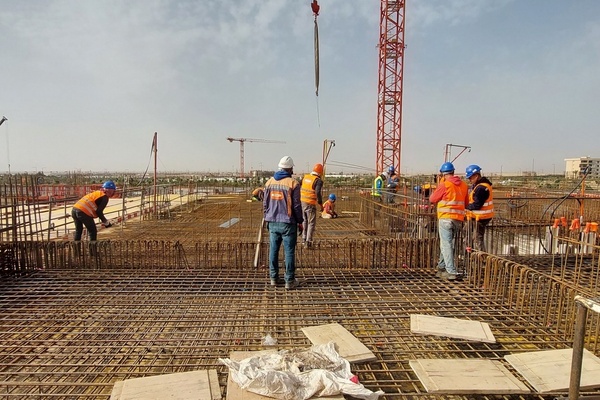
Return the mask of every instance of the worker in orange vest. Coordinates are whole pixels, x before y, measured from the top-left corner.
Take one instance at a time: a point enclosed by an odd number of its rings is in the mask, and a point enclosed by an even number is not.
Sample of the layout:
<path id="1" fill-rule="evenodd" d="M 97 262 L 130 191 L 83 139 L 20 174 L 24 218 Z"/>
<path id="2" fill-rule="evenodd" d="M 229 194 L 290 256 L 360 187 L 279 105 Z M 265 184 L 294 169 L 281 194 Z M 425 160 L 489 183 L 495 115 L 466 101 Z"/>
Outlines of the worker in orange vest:
<path id="1" fill-rule="evenodd" d="M 437 203 L 438 230 L 440 241 L 440 257 L 437 267 L 438 269 L 437 276 L 453 281 L 457 278 L 457 271 L 454 260 L 454 247 L 455 237 L 461 232 L 464 219 L 465 219 L 465 207 L 468 202 L 468 188 L 467 184 L 454 174 L 455 170 L 454 165 L 450 162 L 444 162 L 440 168 L 439 182 L 435 191 L 430 195 L 430 203 Z"/>
<path id="2" fill-rule="evenodd" d="M 323 211 L 322 190 L 323 183 L 322 179 L 323 169 L 323 164 L 315 164 L 311 173 L 303 176 L 301 188 L 301 202 L 304 221 L 303 232 L 303 246 L 311 248 L 316 224 L 317 212 L 317 204 L 319 207 L 321 213 Z"/>
<path id="3" fill-rule="evenodd" d="M 328 200 L 323 204 L 323 210 L 321 216 L 326 219 L 337 218 L 338 216 L 337 212 L 335 210 L 336 195 L 332 193 L 328 196 Z"/>
<path id="4" fill-rule="evenodd" d="M 465 176 L 471 182 L 471 187 L 469 190 L 469 201 L 466 207 L 466 214 L 468 221 L 468 229 L 474 233 L 474 246 L 477 250 L 486 251 L 485 247 L 484 238 L 486 227 L 494 216 L 493 193 L 492 184 L 489 179 L 481 175 L 481 167 L 474 164 L 467 167 Z"/>
<path id="5" fill-rule="evenodd" d="M 97 230 L 94 219 L 99 218 L 105 227 L 110 227 L 111 223 L 104 216 L 103 212 L 108 203 L 109 198 L 113 196 L 116 190 L 116 184 L 112 181 L 105 181 L 101 189 L 88 194 L 84 196 L 73 206 L 71 215 L 75 226 L 75 241 L 80 241 L 82 236 L 84 226 L 88 231 L 89 241 L 96 241 L 97 237 Z"/>

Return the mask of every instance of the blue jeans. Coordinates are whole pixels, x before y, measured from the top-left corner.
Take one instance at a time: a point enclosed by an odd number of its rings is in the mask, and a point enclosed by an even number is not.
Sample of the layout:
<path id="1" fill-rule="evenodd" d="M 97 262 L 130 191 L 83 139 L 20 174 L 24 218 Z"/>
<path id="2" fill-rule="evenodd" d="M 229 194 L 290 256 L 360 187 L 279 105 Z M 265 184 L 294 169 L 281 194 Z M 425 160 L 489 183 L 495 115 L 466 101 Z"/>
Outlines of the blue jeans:
<path id="1" fill-rule="evenodd" d="M 438 220 L 438 229 L 440 241 L 440 258 L 437 267 L 441 270 L 445 269 L 449 274 L 457 274 L 457 270 L 454 261 L 454 238 L 460 231 L 462 227 L 462 222 L 453 219 L 446 218 Z"/>
<path id="2" fill-rule="evenodd" d="M 269 267 L 270 279 L 279 279 L 279 253 L 280 247 L 283 242 L 285 257 L 285 273 L 284 277 L 286 282 L 292 282 L 295 278 L 295 249 L 297 242 L 297 224 L 278 222 L 269 222 L 268 226 L 270 237 L 269 262 Z"/>

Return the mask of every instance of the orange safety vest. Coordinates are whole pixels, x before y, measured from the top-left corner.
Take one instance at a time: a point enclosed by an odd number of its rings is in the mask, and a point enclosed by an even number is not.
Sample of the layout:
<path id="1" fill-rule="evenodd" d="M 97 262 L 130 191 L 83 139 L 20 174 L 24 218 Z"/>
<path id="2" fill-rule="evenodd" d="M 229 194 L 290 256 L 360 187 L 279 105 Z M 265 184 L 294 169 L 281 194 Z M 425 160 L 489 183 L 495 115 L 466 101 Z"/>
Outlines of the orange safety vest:
<path id="1" fill-rule="evenodd" d="M 315 189 L 317 179 L 321 179 L 317 176 L 312 174 L 306 174 L 302 180 L 301 193 L 301 202 L 306 203 L 312 205 L 317 205 L 317 195 Z"/>
<path id="2" fill-rule="evenodd" d="M 443 183 L 446 187 L 446 192 L 443 198 L 437 203 L 437 215 L 438 219 L 453 219 L 461 221 L 464 221 L 465 213 L 465 198 L 467 197 L 468 187 L 465 182 L 461 182 L 460 186 L 455 185 L 449 181 L 444 181 Z"/>
<path id="3" fill-rule="evenodd" d="M 493 197 L 493 193 L 491 185 L 484 183 L 480 183 L 474 187 L 471 191 L 469 195 L 469 201 L 470 203 L 474 202 L 474 193 L 477 186 L 481 185 L 487 187 L 489 193 L 489 197 L 483 205 L 480 210 L 467 210 L 467 218 L 475 218 L 476 220 L 485 219 L 489 219 L 493 218 L 494 214 Z"/>
<path id="4" fill-rule="evenodd" d="M 74 207 L 82 211 L 87 215 L 94 218 L 97 218 L 97 205 L 95 201 L 101 197 L 106 195 L 105 193 L 99 190 L 88 194 L 84 196 L 79 200 L 75 203 Z"/>

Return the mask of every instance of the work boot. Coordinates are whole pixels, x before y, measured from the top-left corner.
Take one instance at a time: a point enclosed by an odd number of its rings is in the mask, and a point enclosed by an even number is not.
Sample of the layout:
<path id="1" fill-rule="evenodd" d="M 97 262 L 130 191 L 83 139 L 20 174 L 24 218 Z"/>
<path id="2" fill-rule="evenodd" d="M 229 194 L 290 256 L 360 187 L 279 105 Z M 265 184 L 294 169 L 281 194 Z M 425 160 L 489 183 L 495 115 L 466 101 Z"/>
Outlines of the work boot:
<path id="1" fill-rule="evenodd" d="M 438 277 L 442 277 L 442 274 L 446 272 L 445 269 L 438 269 L 435 276 Z"/>
<path id="2" fill-rule="evenodd" d="M 277 284 L 277 280 L 275 279 L 270 279 L 270 285 L 272 286 L 276 286 Z"/>
<path id="3" fill-rule="evenodd" d="M 450 281 L 453 281 L 457 279 L 457 275 L 455 274 L 448 273 L 447 271 L 443 271 L 440 275 L 441 278 L 444 278 Z"/>
<path id="4" fill-rule="evenodd" d="M 294 289 L 299 286 L 299 282 L 298 279 L 294 279 L 293 281 L 286 282 L 285 287 L 285 289 L 289 290 Z"/>

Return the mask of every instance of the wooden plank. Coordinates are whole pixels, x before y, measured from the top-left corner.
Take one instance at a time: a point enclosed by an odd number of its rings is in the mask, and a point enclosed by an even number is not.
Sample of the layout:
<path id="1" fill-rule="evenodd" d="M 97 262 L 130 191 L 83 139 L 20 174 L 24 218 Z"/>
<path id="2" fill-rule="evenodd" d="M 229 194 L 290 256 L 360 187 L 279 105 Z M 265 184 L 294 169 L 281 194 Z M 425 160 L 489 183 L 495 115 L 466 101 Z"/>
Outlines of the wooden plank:
<path id="1" fill-rule="evenodd" d="M 246 390 L 242 390 L 236 382 L 232 379 L 229 373 L 227 384 L 227 394 L 226 398 L 229 400 L 273 400 L 272 397 L 263 396 Z M 275 349 L 268 349 L 270 350 L 254 351 L 235 351 L 230 353 L 230 359 L 234 361 L 240 361 L 246 358 L 259 355 L 275 353 Z M 336 396 L 331 396 L 321 397 L 318 399 L 337 400 L 344 400 L 343 394 Z M 317 399 L 315 396 L 313 399 Z"/>
<path id="2" fill-rule="evenodd" d="M 516 394 L 531 392 L 526 385 L 510 373 L 499 361 L 482 359 L 419 359 L 408 361 L 411 367 L 425 388 L 429 393 L 464 394 Z"/>
<path id="3" fill-rule="evenodd" d="M 333 341 L 336 345 L 336 349 L 339 355 L 351 362 L 367 362 L 377 360 L 376 356 L 361 342 L 341 325 L 336 322 L 331 324 L 321 325 L 302 328 L 303 332 L 314 345 L 326 344 Z"/>
<path id="4" fill-rule="evenodd" d="M 410 314 L 411 326 L 411 332 L 415 333 L 436 335 L 488 343 L 496 343 L 495 338 L 488 324 L 479 321 L 467 320 L 434 316 L 428 315 Z"/>
<path id="5" fill-rule="evenodd" d="M 122 394 L 123 381 L 116 381 L 114 385 L 111 394 L 110 400 L 120 400 L 121 392 Z"/>
<path id="6" fill-rule="evenodd" d="M 572 355 L 572 349 L 560 349 L 558 350 L 551 350 L 531 352 L 506 355 L 504 358 L 540 393 L 556 391 L 567 391 L 569 387 Z M 600 359 L 584 348 L 580 389 L 585 390 L 600 387 Z"/>
<path id="7" fill-rule="evenodd" d="M 217 372 L 216 370 L 198 370 L 164 375 L 160 375 L 131 379 L 116 383 L 111 396 L 111 400 L 158 400 L 165 399 L 190 400 L 220 400 L 221 398 Z M 118 395 L 118 386 L 121 386 L 121 393 Z M 113 399 L 113 395 L 119 396 Z"/>

